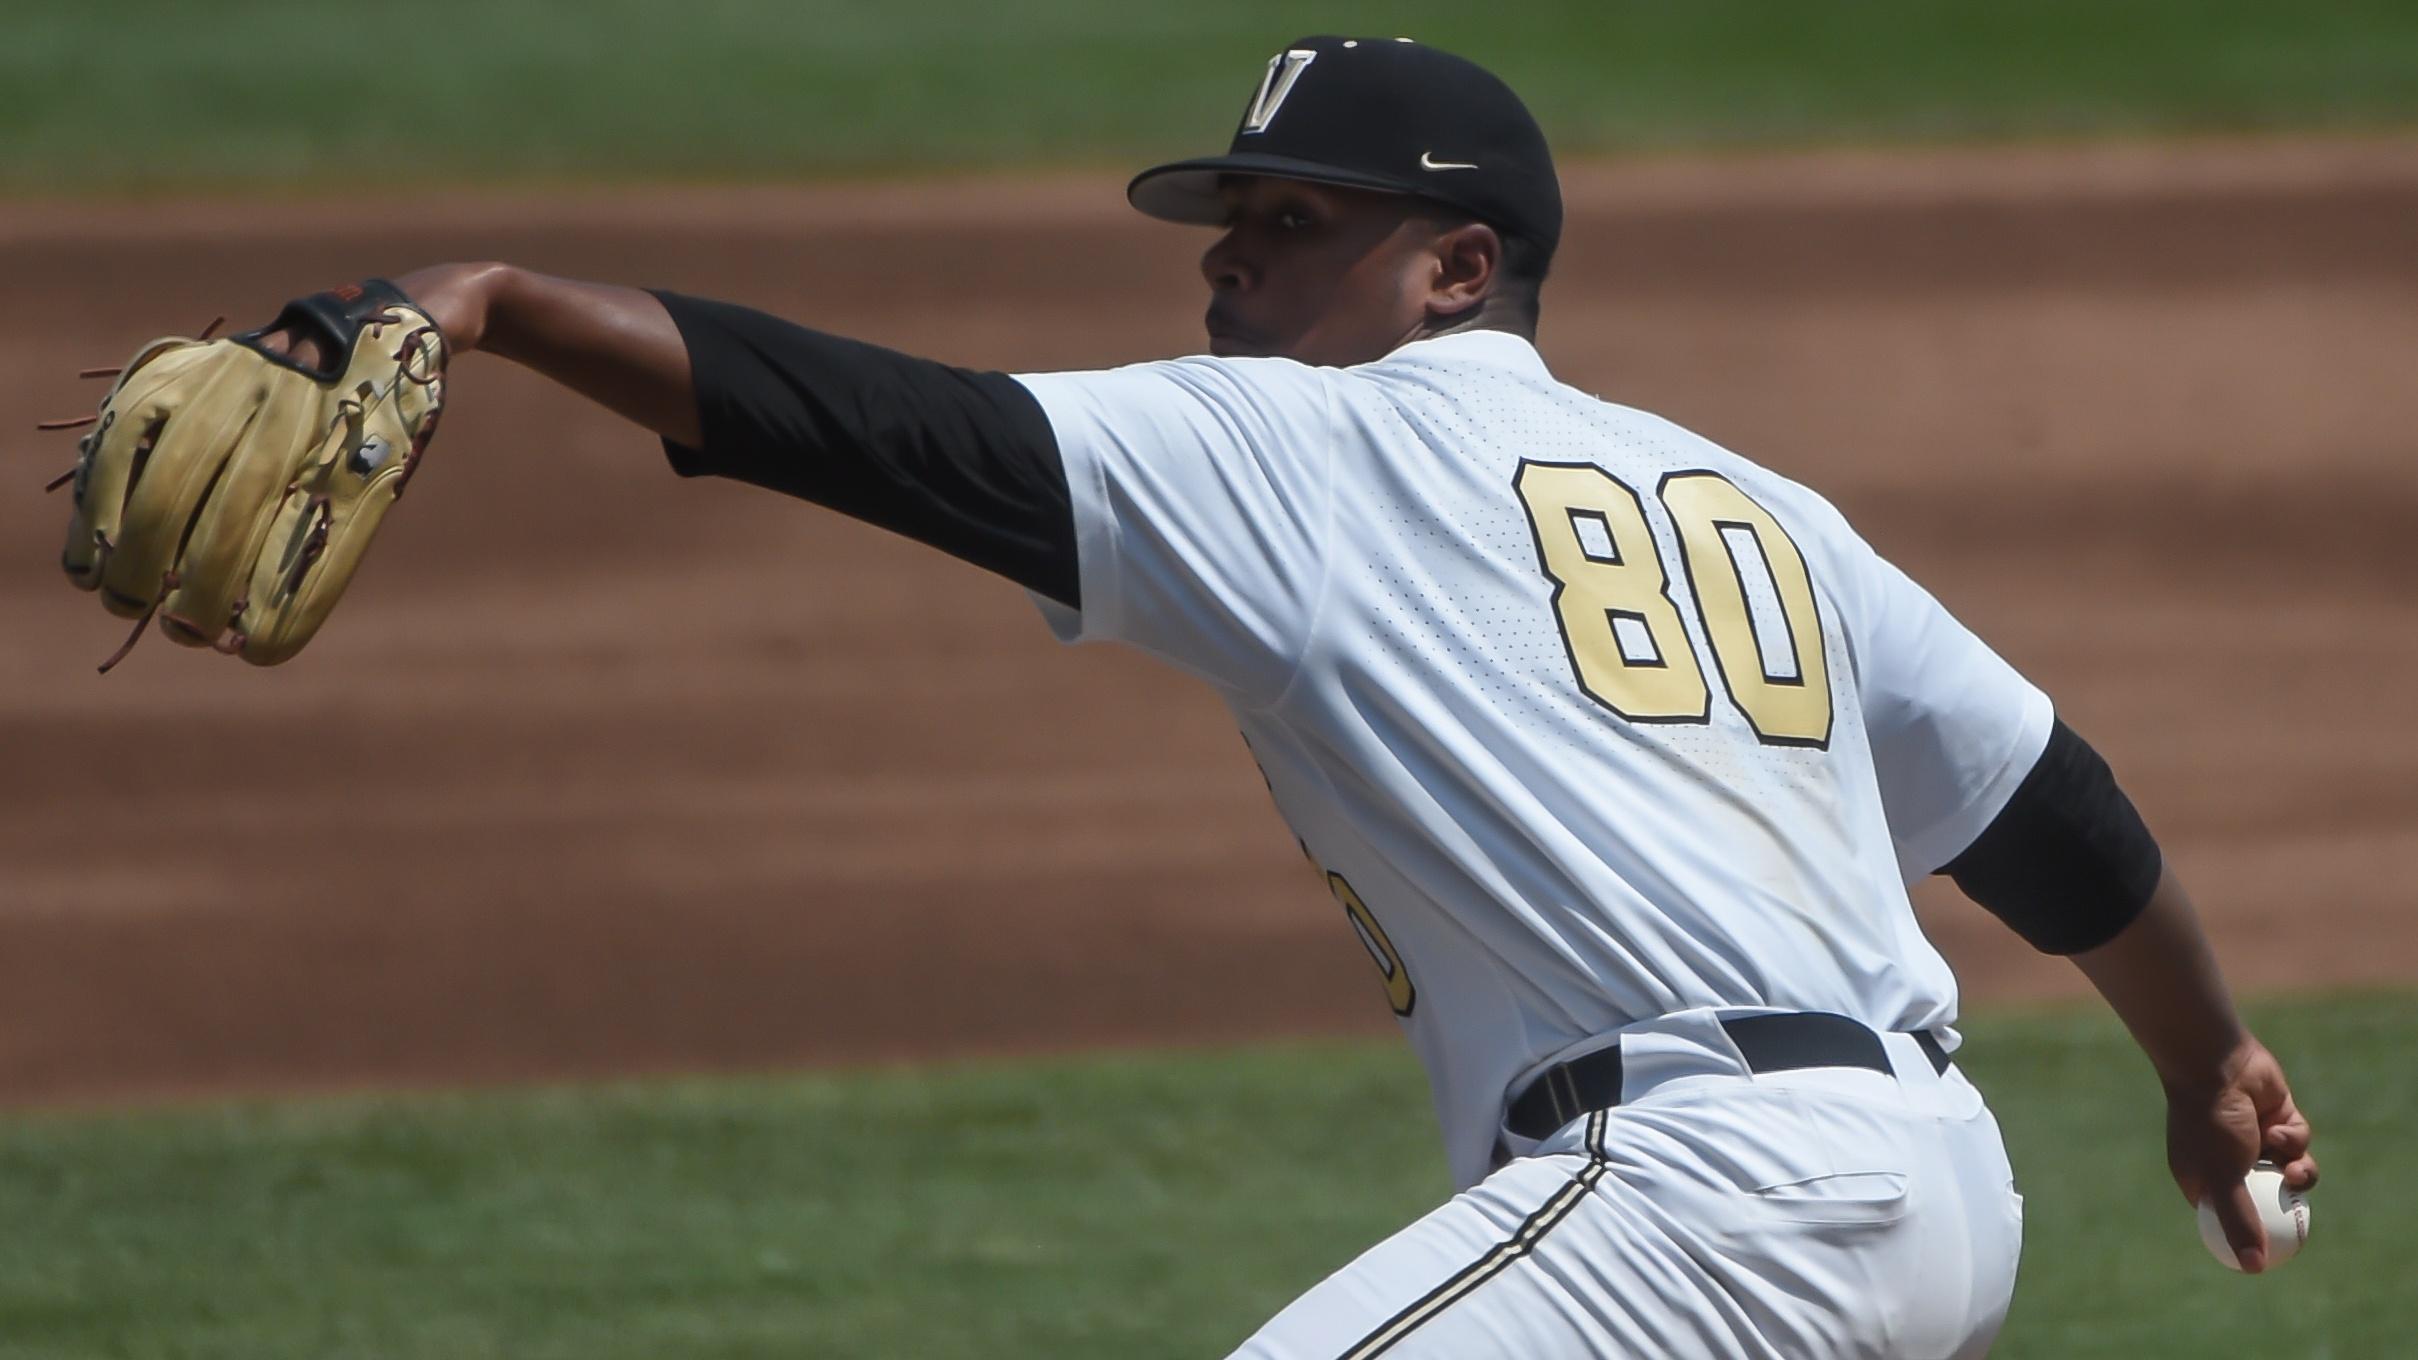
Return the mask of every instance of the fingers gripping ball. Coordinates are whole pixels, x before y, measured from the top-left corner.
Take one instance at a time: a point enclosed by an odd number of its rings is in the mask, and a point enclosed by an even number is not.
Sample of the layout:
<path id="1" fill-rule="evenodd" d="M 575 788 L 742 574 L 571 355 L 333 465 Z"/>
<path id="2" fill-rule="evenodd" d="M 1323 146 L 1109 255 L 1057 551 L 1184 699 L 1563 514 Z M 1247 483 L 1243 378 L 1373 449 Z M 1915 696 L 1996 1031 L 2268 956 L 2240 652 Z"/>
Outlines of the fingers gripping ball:
<path id="1" fill-rule="evenodd" d="M 434 432 L 444 396 L 445 341 L 431 319 L 389 282 L 373 280 L 292 301 L 267 328 L 218 340 L 167 338 L 143 347 L 119 375 L 81 446 L 63 568 L 77 587 L 98 592 L 109 612 L 139 620 L 129 642 L 102 669 L 120 660 L 154 615 L 166 635 L 188 646 L 209 646 L 264 666 L 288 660 L 307 644 L 340 598 L 388 507 L 400 496 Z M 283 331 L 318 340 L 322 361 L 315 369 L 264 345 L 264 337 Z"/>
<path id="2" fill-rule="evenodd" d="M 2254 1208 L 2265 1229 L 2268 1242 L 2267 1265 L 2270 1269 L 2292 1259 L 2308 1240 L 2312 1213 L 2305 1196 L 2287 1186 L 2279 1168 L 2273 1162 L 2259 1161 L 2244 1179 Z M 2219 1262 L 2238 1272 L 2242 1268 L 2228 1242 L 2211 1199 L 2203 1198 L 2198 1207 L 2198 1225 L 2203 1244 Z"/>

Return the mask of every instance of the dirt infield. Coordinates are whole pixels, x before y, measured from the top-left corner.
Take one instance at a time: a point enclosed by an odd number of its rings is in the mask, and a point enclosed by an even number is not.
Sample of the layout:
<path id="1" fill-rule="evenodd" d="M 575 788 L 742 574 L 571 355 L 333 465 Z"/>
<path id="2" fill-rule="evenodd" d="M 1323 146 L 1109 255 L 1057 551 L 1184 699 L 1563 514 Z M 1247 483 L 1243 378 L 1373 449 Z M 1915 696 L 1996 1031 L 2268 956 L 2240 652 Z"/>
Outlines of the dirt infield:
<path id="1" fill-rule="evenodd" d="M 464 361 L 443 441 L 342 615 L 301 663 L 267 674 L 148 641 L 116 675 L 92 676 L 120 629 L 56 576 L 60 505 L 37 488 L 71 459 L 68 436 L 17 434 L 0 512 L 0 1099 L 69 1102 L 267 1087 L 478 1081 L 1387 1027 L 1369 964 L 1275 817 L 1232 729 L 1207 693 L 1132 656 L 1056 647 L 1012 587 L 821 511 L 733 485 L 676 483 L 646 437 L 492 359 Z M 1581 171 L 1542 346 L 1567 379 L 1665 413 L 1828 491 L 1873 538 L 2044 684 L 2120 767 L 2200 893 L 2238 979 L 2253 988 L 2412 978 L 2418 829 L 2418 382 L 2418 143 L 1664 164 Z M 1106 179 L 1024 184 L 443 201 L 402 230 L 364 203 L 0 209 L 0 416 L 11 430 L 91 404 L 72 372 L 224 311 L 248 322 L 294 291 L 441 258 L 483 257 L 724 296 L 955 361 L 1016 368 L 1098 365 L 1195 347 L 1200 238 L 1131 218 Z M 2073 986 L 1974 909 L 1938 897 L 1926 910 L 1979 999 Z"/>

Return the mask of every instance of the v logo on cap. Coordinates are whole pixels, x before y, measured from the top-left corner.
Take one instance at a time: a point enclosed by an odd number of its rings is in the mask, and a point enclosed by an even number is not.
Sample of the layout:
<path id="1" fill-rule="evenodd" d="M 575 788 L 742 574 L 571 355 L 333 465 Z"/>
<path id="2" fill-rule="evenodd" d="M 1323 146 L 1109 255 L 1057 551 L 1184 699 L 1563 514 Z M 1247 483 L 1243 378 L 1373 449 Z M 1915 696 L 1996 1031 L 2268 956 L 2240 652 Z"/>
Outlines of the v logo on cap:
<path id="1" fill-rule="evenodd" d="M 1264 132 L 1306 68 L 1319 55 L 1315 50 L 1289 49 L 1268 62 L 1266 73 L 1245 115 L 1241 133 L 1252 134 Z"/>
<path id="2" fill-rule="evenodd" d="M 1559 186 L 1543 133 L 1516 94 L 1497 77 L 1466 59 L 1411 41 L 1313 35 L 1286 42 L 1270 56 L 1224 153 L 1169 162 L 1144 171 L 1127 184 L 1128 199 L 1141 211 L 1167 220 L 1220 226 L 1230 219 L 1220 186 L 1231 177 L 1278 178 L 1383 193 L 1405 194 L 1446 205 L 1549 250 L 1559 240 L 1563 214 Z"/>

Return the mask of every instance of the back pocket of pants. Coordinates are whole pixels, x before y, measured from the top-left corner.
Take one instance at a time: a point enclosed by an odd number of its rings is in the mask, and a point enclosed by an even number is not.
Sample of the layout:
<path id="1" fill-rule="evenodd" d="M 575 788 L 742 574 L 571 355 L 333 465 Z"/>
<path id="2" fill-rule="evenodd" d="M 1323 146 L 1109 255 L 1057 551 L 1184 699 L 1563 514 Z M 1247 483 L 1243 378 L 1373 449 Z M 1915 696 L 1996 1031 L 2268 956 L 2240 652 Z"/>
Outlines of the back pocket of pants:
<path id="1" fill-rule="evenodd" d="M 1908 1209 L 1908 1176 L 1894 1171 L 1849 1171 L 1829 1173 L 1757 1187 L 1752 1193 L 1756 1203 L 1797 1222 L 1846 1226 L 1890 1224 L 1903 1217 Z"/>

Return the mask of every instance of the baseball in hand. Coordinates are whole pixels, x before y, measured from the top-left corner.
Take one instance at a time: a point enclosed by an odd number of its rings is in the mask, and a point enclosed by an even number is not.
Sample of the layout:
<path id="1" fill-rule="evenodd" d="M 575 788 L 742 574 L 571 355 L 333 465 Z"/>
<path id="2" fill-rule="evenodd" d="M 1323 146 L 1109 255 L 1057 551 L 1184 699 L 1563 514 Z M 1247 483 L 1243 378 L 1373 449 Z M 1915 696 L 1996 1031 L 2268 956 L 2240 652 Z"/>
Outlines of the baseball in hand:
<path id="1" fill-rule="evenodd" d="M 2292 1259 L 2306 1242 L 2310 1233 L 2311 1209 L 2303 1195 L 2286 1187 L 2279 1169 L 2271 1162 L 2259 1161 L 2244 1179 L 2256 1210 L 2263 1221 L 2269 1241 L 2267 1264 L 2269 1270 Z M 2198 1206 L 2198 1223 L 2201 1240 L 2213 1256 L 2231 1270 L 2241 1269 L 2228 1243 L 2211 1201 L 2204 1198 Z"/>

